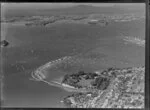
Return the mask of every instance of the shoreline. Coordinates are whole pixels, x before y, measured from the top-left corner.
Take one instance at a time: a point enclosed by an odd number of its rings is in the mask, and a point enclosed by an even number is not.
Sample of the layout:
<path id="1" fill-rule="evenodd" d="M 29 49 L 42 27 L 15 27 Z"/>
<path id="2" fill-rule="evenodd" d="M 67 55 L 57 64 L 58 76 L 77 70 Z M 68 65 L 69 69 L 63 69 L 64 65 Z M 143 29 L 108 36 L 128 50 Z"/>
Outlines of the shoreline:
<path id="1" fill-rule="evenodd" d="M 145 67 L 141 66 L 143 67 L 135 67 L 129 68 L 115 69 L 109 70 L 111 69 L 104 71 L 109 74 L 110 76 L 112 72 L 114 76 L 114 71 L 116 74 L 116 75 L 114 79 L 110 81 L 110 82 L 107 88 L 103 90 L 99 88 L 97 88 L 97 94 L 95 97 L 95 91 L 91 91 L 89 95 L 89 93 L 84 93 L 78 92 L 80 93 L 75 93 L 69 96 L 66 96 L 62 102 L 66 105 L 69 105 L 69 107 L 74 108 L 74 107 L 79 108 L 90 108 L 88 107 L 97 108 L 113 108 L 114 104 L 116 104 L 116 108 L 120 108 L 121 105 L 123 109 L 124 108 L 134 108 L 138 107 L 139 108 L 143 108 L 144 106 L 144 95 L 140 94 L 144 92 L 144 87 L 142 86 L 144 82 L 145 68 Z M 103 86 L 102 82 L 99 82 L 100 85 Z M 140 104 L 136 103 L 137 100 L 138 102 L 139 100 Z M 140 85 L 136 82 L 139 82 L 141 86 L 138 86 Z M 114 94 L 114 96 L 112 95 L 108 95 L 110 94 Z M 132 100 L 128 100 L 131 98 L 132 98 Z M 116 100 L 117 102 L 113 101 Z M 134 104 L 135 102 L 136 104 L 136 105 Z M 127 96 L 125 95 L 128 94 Z M 118 96 L 119 94 L 119 98 Z M 123 103 L 120 103 L 121 102 Z M 130 103 L 132 104 L 129 104 Z"/>
<path id="2" fill-rule="evenodd" d="M 70 91 L 72 95 L 69 95 L 62 99 L 60 102 L 66 104 L 68 103 L 69 104 L 71 108 L 75 106 L 78 108 L 87 108 L 89 106 L 95 107 L 98 106 L 99 108 L 103 107 L 114 106 L 110 104 L 107 101 L 109 99 L 111 103 L 112 96 L 107 96 L 107 94 L 112 94 L 118 95 L 114 92 L 119 91 L 120 91 L 120 88 L 115 85 L 119 85 L 117 84 L 122 83 L 126 85 L 127 87 L 123 92 L 132 96 L 130 93 L 130 91 L 134 92 L 138 95 L 135 97 L 140 98 L 140 97 L 144 98 L 145 97 L 141 95 L 141 92 L 144 91 L 142 87 L 138 87 L 138 85 L 132 84 L 129 83 L 134 83 L 138 81 L 140 81 L 141 86 L 142 84 L 144 79 L 142 79 L 144 77 L 145 69 L 145 65 L 143 68 L 143 66 L 141 67 L 122 68 L 118 69 L 119 68 L 109 68 L 106 70 L 102 71 L 99 75 L 99 76 L 101 80 L 98 84 L 99 86 L 101 88 L 97 88 L 93 90 L 92 88 L 90 89 L 79 88 L 79 89 L 69 85 L 69 84 L 62 83 L 63 77 L 60 77 L 51 81 L 47 81 L 43 79 L 40 77 L 41 79 L 36 78 L 32 72 L 32 77 L 37 81 L 41 81 L 48 84 L 49 85 L 53 86 L 58 87 L 63 90 L 64 90 L 69 93 Z M 105 89 L 102 89 L 100 86 L 104 86 L 104 84 L 107 84 L 103 78 L 103 80 L 101 79 L 103 75 L 107 75 L 105 76 L 113 79 L 112 80 L 110 79 L 110 81 L 108 85 Z M 140 107 L 142 108 L 143 100 L 137 99 L 142 102 L 141 103 Z M 80 102 L 81 98 L 86 99 L 85 101 L 81 102 Z M 121 98 L 117 97 L 113 99 L 122 100 Z M 120 97 L 126 97 L 123 95 L 120 94 L 122 93 L 119 93 Z M 97 100 L 96 103 L 92 103 L 91 105 L 91 101 L 94 101 Z M 133 77 L 136 77 L 136 80 L 133 80 Z M 130 78 L 130 80 L 129 81 L 126 79 Z M 126 104 L 125 107 L 130 105 Z M 134 108 L 134 105 L 130 106 Z M 120 106 L 119 102 L 118 105 L 116 106 Z M 80 103 L 82 106 L 83 107 L 80 107 Z M 136 89 L 131 89 L 134 87 Z M 126 81 L 125 83 L 122 81 Z M 101 103 L 99 106 L 99 102 Z M 105 73 L 107 74 L 102 74 Z M 86 74 L 88 74 L 87 72 Z M 140 78 L 141 76 L 142 78 Z M 82 87 L 84 87 L 83 85 Z M 133 97 L 134 95 L 133 93 Z M 98 97 L 98 101 L 97 99 Z M 113 73 L 114 72 L 116 73 Z M 106 102 L 106 105 L 105 103 Z"/>
<path id="3" fill-rule="evenodd" d="M 76 93 L 85 92 L 89 92 L 85 89 L 79 89 L 64 83 L 61 83 L 61 81 L 57 81 L 55 80 L 49 82 L 43 79 L 39 79 L 34 76 L 32 72 L 32 79 L 31 80 L 43 82 L 51 86 L 58 87 L 61 89 L 62 89 L 68 92 L 78 92 Z M 62 77 L 61 76 L 61 78 L 62 78 Z"/>
<path id="4" fill-rule="evenodd" d="M 49 85 L 61 88 L 66 91 L 69 92 L 71 92 L 80 91 L 80 90 L 72 86 L 68 85 L 64 83 L 61 83 L 61 81 L 55 81 L 57 80 L 51 81 L 49 82 L 43 79 L 41 79 L 35 78 L 37 77 L 33 74 L 35 73 L 31 73 L 32 79 L 30 80 L 39 81 L 49 84 L 47 85 Z"/>
<path id="5" fill-rule="evenodd" d="M 112 21 L 117 22 L 128 22 L 141 19 L 142 18 L 144 17 L 142 16 L 137 16 L 133 14 L 124 15 L 123 13 L 122 15 L 118 14 L 109 16 L 107 14 L 104 16 L 101 14 L 97 14 L 99 15 L 98 19 L 94 14 L 82 15 L 65 15 L 64 13 L 64 15 L 57 17 L 59 16 L 41 16 L 43 15 L 39 16 L 24 16 L 23 18 L 17 17 L 11 18 L 13 19 L 6 18 L 2 20 L 1 19 L 1 23 L 9 23 L 17 25 L 23 25 L 28 27 L 37 26 L 41 26 L 46 27 L 44 26 L 51 25 L 57 23 L 63 22 L 67 22 L 82 23 L 89 24 L 90 21 L 93 25 L 93 23 L 95 24 L 95 23 L 104 26 L 102 25 L 106 26 L 107 22 L 107 21 L 112 22 Z M 92 20 L 94 19 L 95 20 L 94 22 Z M 95 22 L 96 20 L 99 22 Z M 101 20 L 102 18 L 102 22 Z"/>

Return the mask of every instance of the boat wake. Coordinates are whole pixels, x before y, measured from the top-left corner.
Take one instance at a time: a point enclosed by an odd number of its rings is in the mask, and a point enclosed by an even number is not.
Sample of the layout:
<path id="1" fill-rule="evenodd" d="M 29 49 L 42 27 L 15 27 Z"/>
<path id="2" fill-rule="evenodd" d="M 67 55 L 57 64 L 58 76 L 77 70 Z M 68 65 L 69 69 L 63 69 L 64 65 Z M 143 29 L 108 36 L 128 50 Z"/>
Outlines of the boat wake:
<path id="1" fill-rule="evenodd" d="M 40 81 L 46 79 L 49 73 L 48 71 L 47 73 L 47 71 L 58 64 L 59 64 L 66 61 L 67 60 L 71 58 L 70 56 L 65 56 L 65 57 L 52 61 L 49 62 L 41 66 L 35 70 L 31 73 L 32 78 L 36 80 L 36 81 Z"/>
<path id="2" fill-rule="evenodd" d="M 69 91 L 67 92 L 72 92 L 77 91 L 75 92 L 79 91 L 80 92 L 79 90 L 71 86 L 64 84 L 61 83 L 62 77 L 60 79 L 54 80 L 49 81 L 49 79 L 47 82 L 47 80 L 49 76 L 50 72 L 46 72 L 53 67 L 54 67 L 58 64 L 63 63 L 61 62 L 65 62 L 72 58 L 71 56 L 66 56 L 64 57 L 63 57 L 59 59 L 49 62 L 41 66 L 32 72 L 31 75 L 32 79 L 31 80 L 44 82 L 45 83 L 51 86 L 59 87 L 63 89 L 64 90 Z"/>
<path id="3" fill-rule="evenodd" d="M 137 44 L 138 46 L 145 47 L 145 40 L 135 37 L 129 36 L 125 36 L 123 40 L 127 42 L 134 43 L 132 44 Z"/>
<path id="4" fill-rule="evenodd" d="M 66 84 L 61 83 L 61 81 L 54 81 L 56 80 L 52 81 L 47 81 L 41 76 L 38 75 L 40 74 L 36 75 L 32 72 L 31 74 L 32 76 L 32 80 L 36 81 L 40 81 L 45 83 L 51 86 L 59 87 L 60 88 L 68 92 L 81 92 L 81 91 L 73 87 Z"/>

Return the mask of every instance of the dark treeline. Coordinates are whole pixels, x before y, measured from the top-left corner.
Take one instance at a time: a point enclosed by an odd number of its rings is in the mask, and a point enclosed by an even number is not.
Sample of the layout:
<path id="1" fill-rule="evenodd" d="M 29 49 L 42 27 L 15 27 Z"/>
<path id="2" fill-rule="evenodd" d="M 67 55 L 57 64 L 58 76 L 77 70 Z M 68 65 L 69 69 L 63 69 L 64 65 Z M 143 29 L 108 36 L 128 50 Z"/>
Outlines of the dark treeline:
<path id="1" fill-rule="evenodd" d="M 67 74 L 65 75 L 63 80 L 62 83 L 69 84 L 67 85 L 73 86 L 77 88 L 81 88 L 82 86 L 77 84 L 80 80 L 84 79 L 85 80 L 93 79 L 92 83 L 91 81 L 91 86 L 92 86 L 97 89 L 103 90 L 106 89 L 109 84 L 109 80 L 111 80 L 107 77 L 103 77 L 105 76 L 101 77 L 103 76 L 97 74 L 95 73 L 85 73 L 84 71 L 80 71 L 77 73 L 69 75 L 71 74 Z"/>

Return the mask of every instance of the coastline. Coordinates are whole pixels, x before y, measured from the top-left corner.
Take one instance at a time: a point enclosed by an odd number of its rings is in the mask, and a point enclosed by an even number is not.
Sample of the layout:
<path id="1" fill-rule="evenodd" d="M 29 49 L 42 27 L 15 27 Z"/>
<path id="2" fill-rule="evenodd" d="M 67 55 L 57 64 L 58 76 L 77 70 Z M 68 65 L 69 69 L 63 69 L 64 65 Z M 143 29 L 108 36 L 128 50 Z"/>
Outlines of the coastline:
<path id="1" fill-rule="evenodd" d="M 144 81 L 145 71 L 145 67 L 131 67 L 133 68 L 114 69 L 109 69 L 105 71 L 101 72 L 103 73 L 104 72 L 109 75 L 114 75 L 114 71 L 116 74 L 114 79 L 110 81 L 109 85 L 106 89 L 102 90 L 101 89 L 97 89 L 97 91 L 93 91 L 84 93 L 78 92 L 80 93 L 75 93 L 69 96 L 65 97 L 63 101 L 60 102 L 62 102 L 66 105 L 70 105 L 67 107 L 76 108 L 99 108 L 144 108 Z M 96 96 L 93 94 L 97 94 Z M 101 81 L 100 83 L 102 83 Z M 102 84 L 101 86 L 103 86 Z"/>
<path id="2" fill-rule="evenodd" d="M 96 71 L 93 73 L 88 73 L 80 72 L 76 73 L 68 74 L 67 80 L 63 83 L 65 76 L 62 76 L 56 79 L 50 80 L 52 81 L 47 81 L 46 76 L 42 73 L 43 71 L 43 69 L 45 69 L 50 66 L 60 61 L 62 61 L 62 59 L 66 59 L 66 57 L 63 57 L 63 58 L 49 62 L 44 65 L 36 70 L 37 71 L 32 72 L 32 78 L 36 80 L 34 81 L 40 81 L 45 83 L 51 86 L 59 87 L 60 89 L 64 90 L 69 93 L 69 92 L 73 95 L 69 96 L 66 97 L 69 97 L 65 99 L 62 101 L 61 99 L 60 101 L 64 103 L 66 102 L 65 100 L 70 100 L 73 105 L 77 106 L 77 108 L 84 108 L 86 104 L 86 108 L 89 104 L 90 105 L 90 101 L 93 101 L 97 99 L 91 99 L 86 102 L 80 103 L 82 105 L 82 107 L 78 106 L 79 102 L 74 99 L 75 95 L 73 94 L 77 94 L 77 100 L 78 98 L 80 101 L 80 96 L 82 97 L 83 93 L 84 94 L 83 98 L 90 97 L 92 98 L 94 96 L 92 95 L 96 93 L 100 94 L 96 97 L 100 100 L 96 103 L 101 103 L 101 105 L 96 104 L 91 105 L 92 106 L 95 108 L 97 105 L 100 108 L 104 106 L 107 108 L 107 106 L 112 106 L 108 104 L 105 105 L 103 102 L 107 101 L 101 96 L 107 97 L 107 94 L 110 94 L 115 93 L 116 95 L 115 91 L 120 91 L 120 89 L 115 85 L 120 85 L 118 84 L 122 83 L 122 79 L 120 79 L 117 77 L 124 78 L 128 77 L 129 79 L 133 77 L 137 77 L 141 76 L 142 78 L 137 78 L 136 80 L 140 80 L 141 84 L 142 85 L 143 85 L 141 80 L 143 80 L 144 72 L 144 66 L 138 67 L 119 68 L 107 68 L 106 70 L 100 71 Z M 132 81 L 128 81 L 132 84 L 129 84 L 127 88 L 131 89 L 133 85 L 134 86 L 132 91 L 131 92 L 134 91 L 136 92 L 137 96 L 132 96 L 131 94 L 131 97 L 141 97 L 143 98 L 145 96 L 139 95 L 144 91 L 143 88 L 144 88 L 143 86 L 137 87 L 139 86 L 131 83 L 135 83 L 131 80 Z M 103 83 L 98 85 L 100 86 L 99 87 L 98 89 L 96 84 L 96 86 L 91 86 L 91 81 L 90 83 L 88 79 L 89 79 L 95 74 L 97 74 L 96 77 L 101 77 L 99 83 Z M 72 81 L 75 82 L 74 81 L 79 78 L 82 81 L 78 83 L 72 83 Z M 109 83 L 108 83 L 106 78 L 104 78 L 106 75 L 108 79 L 110 78 Z M 131 91 L 126 92 L 125 90 L 125 93 L 130 94 L 130 92 Z M 77 87 L 79 86 L 76 86 L 76 84 L 80 86 L 82 87 L 80 88 Z M 111 101 L 111 97 L 108 96 L 108 100 L 109 98 Z M 117 94 L 121 95 L 121 92 L 117 93 Z M 142 72 L 142 74 L 141 75 L 138 73 Z M 87 94 L 91 93 L 91 96 Z M 102 97 L 102 99 L 99 99 L 99 97 Z M 101 85 L 104 87 L 100 87 Z M 72 77 L 73 79 L 71 82 Z M 87 75 L 88 77 L 88 78 L 86 77 Z M 105 76 L 103 77 L 102 77 L 100 76 Z M 141 91 L 141 92 L 139 91 L 140 89 Z M 122 96 L 120 97 L 125 97 L 123 96 Z M 121 99 L 120 99 L 118 100 L 123 100 Z M 143 103 L 142 100 L 141 103 Z M 107 85 L 109 86 L 104 86 Z M 138 81 L 134 81 L 136 82 Z M 119 104 L 118 106 L 120 106 Z M 95 76 L 94 77 L 95 79 Z M 72 85 L 74 86 L 71 86 Z M 142 108 L 142 105 L 141 106 Z"/>
<path id="3" fill-rule="evenodd" d="M 34 76 L 33 72 L 31 76 L 32 76 L 32 79 L 31 80 L 42 82 L 43 82 L 51 86 L 58 87 L 61 89 L 62 89 L 68 92 L 78 92 L 76 93 L 84 92 L 82 93 L 87 92 L 89 92 L 85 89 L 79 89 L 69 85 L 61 82 L 63 80 L 60 80 L 64 77 L 58 78 L 60 79 L 54 80 L 49 82 L 45 80 L 40 77 L 41 79 L 36 78 L 36 76 Z"/>
<path id="4" fill-rule="evenodd" d="M 17 25 L 22 25 L 30 27 L 31 26 L 41 26 L 45 27 L 45 26 L 54 24 L 64 22 L 83 23 L 81 24 L 97 24 L 102 26 L 106 26 L 108 24 L 108 20 L 110 22 L 114 21 L 115 22 L 127 22 L 135 20 L 138 20 L 143 18 L 143 16 L 137 16 L 133 14 L 124 15 L 123 13 L 122 15 L 118 14 L 109 16 L 107 15 L 103 16 L 102 14 L 99 14 L 98 18 L 96 14 L 80 15 L 64 15 L 66 14 L 59 16 L 41 16 L 43 15 L 39 16 L 26 16 L 22 18 L 18 17 L 16 17 L 9 19 L 11 18 L 6 18 L 2 20 L 1 19 L 1 23 L 9 23 Z M 104 20 L 101 20 L 102 19 Z"/>
<path id="5" fill-rule="evenodd" d="M 48 84 L 49 85 L 61 88 L 67 91 L 67 92 L 78 91 L 78 89 L 72 86 L 62 83 L 61 82 L 60 80 L 55 81 L 57 80 L 51 81 L 49 82 L 45 80 L 40 77 L 36 78 L 38 77 L 33 74 L 35 73 L 31 73 L 32 78 L 30 79 L 36 81 L 40 81 Z"/>

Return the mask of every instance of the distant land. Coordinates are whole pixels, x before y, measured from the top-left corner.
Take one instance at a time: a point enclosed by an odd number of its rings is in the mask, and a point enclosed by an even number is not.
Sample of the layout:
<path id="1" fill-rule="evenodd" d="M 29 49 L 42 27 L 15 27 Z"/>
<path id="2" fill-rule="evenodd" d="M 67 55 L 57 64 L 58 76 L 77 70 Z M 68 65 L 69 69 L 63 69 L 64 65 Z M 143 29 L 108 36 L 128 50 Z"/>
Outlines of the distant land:
<path id="1" fill-rule="evenodd" d="M 145 18 L 145 11 L 144 7 L 140 7 L 140 6 L 137 8 L 138 5 L 123 5 L 121 6 L 117 5 L 109 6 L 103 7 L 105 6 L 99 6 L 85 5 L 81 5 L 69 6 L 69 5 L 65 8 L 66 7 L 54 8 L 55 9 L 46 8 L 40 9 L 36 8 L 29 11 L 28 10 L 25 6 L 19 10 L 15 10 L 17 9 L 15 7 L 11 7 L 8 5 L 10 7 L 6 8 L 2 8 L 2 17 L 1 22 L 14 23 L 25 24 L 23 25 L 30 26 L 44 26 L 57 22 L 69 22 L 74 23 L 93 24 L 99 24 L 103 26 L 105 26 L 112 22 L 126 22 Z M 115 11 L 115 15 L 114 13 Z"/>
<path id="2" fill-rule="evenodd" d="M 28 26 L 45 26 L 53 23 L 60 22 L 58 23 L 65 22 L 86 24 L 97 24 L 103 26 L 107 26 L 109 23 L 114 22 L 127 22 L 135 20 L 143 19 L 146 17 L 144 16 L 138 16 L 134 14 L 117 14 L 109 15 L 105 14 L 107 15 L 101 14 L 90 14 L 86 15 L 61 15 L 45 16 L 18 16 L 9 18 L 5 18 L 1 19 L 1 22 L 4 23 L 10 23 L 14 24 L 17 23 L 22 24 Z"/>

